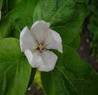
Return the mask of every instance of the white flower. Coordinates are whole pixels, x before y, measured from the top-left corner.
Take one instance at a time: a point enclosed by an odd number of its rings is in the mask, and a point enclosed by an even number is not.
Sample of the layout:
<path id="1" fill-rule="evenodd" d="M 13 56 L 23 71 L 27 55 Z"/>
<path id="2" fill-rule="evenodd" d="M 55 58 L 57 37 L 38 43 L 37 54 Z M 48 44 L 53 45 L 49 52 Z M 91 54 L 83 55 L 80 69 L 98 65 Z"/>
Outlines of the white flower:
<path id="1" fill-rule="evenodd" d="M 24 27 L 24 28 L 20 34 L 20 43 L 21 51 L 24 52 L 24 53 L 26 56 L 29 62 L 33 68 L 37 68 L 40 71 L 48 71 L 46 72 L 53 70 L 55 66 L 57 59 L 56 53 L 55 55 L 52 51 L 49 50 L 51 49 L 55 49 L 59 51 L 60 52 L 62 52 L 62 40 L 59 34 L 53 30 L 49 28 L 50 24 L 45 22 L 46 21 L 41 21 L 43 20 L 39 21 L 38 21 L 33 24 L 30 30 L 29 31 L 28 27 Z"/>

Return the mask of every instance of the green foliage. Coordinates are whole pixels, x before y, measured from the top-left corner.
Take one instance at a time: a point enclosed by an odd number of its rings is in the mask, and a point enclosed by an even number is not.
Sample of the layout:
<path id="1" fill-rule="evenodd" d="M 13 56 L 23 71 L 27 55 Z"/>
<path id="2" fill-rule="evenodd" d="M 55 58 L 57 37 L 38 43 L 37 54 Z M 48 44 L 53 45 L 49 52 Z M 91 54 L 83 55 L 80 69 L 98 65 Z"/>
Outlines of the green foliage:
<path id="1" fill-rule="evenodd" d="M 2 7 L 3 0 L 0 0 L 0 11 Z"/>
<path id="2" fill-rule="evenodd" d="M 98 94 L 97 88 L 98 88 L 97 84 L 98 86 L 97 80 L 98 82 L 98 78 L 96 74 L 90 66 L 86 63 L 81 60 L 77 54 L 76 51 L 71 48 L 72 47 L 76 49 L 79 47 L 80 38 L 79 37 L 80 33 L 82 30 L 82 25 L 86 16 L 88 15 L 88 10 L 87 3 L 85 2 L 77 2 L 79 1 L 74 2 L 74 0 L 52 0 L 43 0 L 43 2 L 40 0 L 35 9 L 34 14 L 34 21 L 38 20 L 43 19 L 51 23 L 51 27 L 55 30 L 59 32 L 63 40 L 64 50 L 64 51 L 63 55 L 59 54 L 59 59 L 56 67 L 54 71 L 49 73 L 42 73 L 42 79 L 43 85 L 47 95 L 87 95 L 96 95 L 97 92 Z M 69 46 L 66 46 L 67 45 Z"/>
<path id="3" fill-rule="evenodd" d="M 98 91 L 97 88 L 98 90 L 98 77 L 94 70 L 86 63 L 82 60 L 81 60 L 79 56 L 74 49 L 71 48 L 65 45 L 64 48 L 64 53 L 63 55 L 59 55 L 59 59 L 56 67 L 55 70 L 49 73 L 42 73 L 42 79 L 43 85 L 47 94 L 45 95 L 97 95 Z"/>
<path id="4" fill-rule="evenodd" d="M 30 75 L 31 69 L 31 68 L 28 63 L 24 56 L 22 54 L 20 50 L 18 40 L 13 38 L 5 38 L 7 39 L 0 40 L 0 95 L 24 95 L 24 94 L 26 90 Z"/>
<path id="5" fill-rule="evenodd" d="M 98 0 L 93 0 L 92 3 L 92 7 L 91 12 L 92 14 L 90 20 L 90 29 L 89 29 L 92 35 L 92 47 L 91 45 L 93 55 L 98 59 L 98 19 L 97 21 L 98 17 L 98 12 L 97 14 L 98 6 Z"/>
<path id="6" fill-rule="evenodd" d="M 34 15 L 34 19 L 33 19 L 34 21 L 42 19 L 51 23 L 51 27 L 57 31 L 61 33 L 62 38 L 65 38 L 64 42 L 66 43 L 64 44 L 71 44 L 76 37 L 80 35 L 78 34 L 83 30 L 81 30 L 83 22 L 88 13 L 87 6 L 87 4 L 86 4 L 82 2 L 83 3 L 78 3 L 73 0 L 43 0 L 43 2 L 40 0 L 35 8 Z"/>
<path id="7" fill-rule="evenodd" d="M 76 50 L 79 48 L 80 44 L 80 33 L 82 30 L 83 22 L 90 12 L 92 12 L 92 14 L 90 20 L 90 30 L 93 35 L 94 35 L 93 40 L 93 45 L 97 47 L 98 35 L 98 19 L 97 21 L 98 15 L 97 11 L 98 9 L 98 4 L 97 0 L 93 0 L 91 10 L 89 10 L 88 4 L 89 0 L 0 0 L 0 8 L 2 12 L 2 18 L 0 21 L 0 95 L 25 95 L 26 89 L 29 82 L 31 70 L 31 68 L 28 63 L 25 57 L 21 52 L 19 46 L 19 37 L 20 33 L 24 26 L 28 26 L 31 27 L 32 23 L 38 20 L 44 20 L 51 23 L 51 28 L 58 32 L 61 36 L 63 41 L 63 50 L 64 48 L 63 54 L 56 52 L 58 56 L 58 61 L 56 66 L 54 70 L 50 72 L 45 73 L 41 72 L 42 85 L 40 84 L 41 86 L 43 85 L 46 95 L 97 95 L 98 93 L 98 76 L 91 66 L 79 57 L 79 56 Z M 39 80 L 39 76 L 36 76 L 35 79 Z M 33 78 L 34 80 L 34 74 L 31 79 L 31 82 Z"/>
<path id="8" fill-rule="evenodd" d="M 18 0 L 15 0 L 15 2 L 11 0 L 9 0 L 8 6 L 11 6 L 12 2 L 16 3 L 13 5 L 16 5 L 12 7 L 14 8 L 9 8 L 8 12 L 2 16 L 2 23 L 0 23 L 0 38 L 4 37 L 8 37 L 12 36 L 15 37 L 19 37 L 20 31 L 23 27 L 27 25 L 31 25 L 33 21 L 33 11 L 37 2 L 39 1 L 37 0 L 20 0 L 22 1 Z M 3 12 L 7 10 L 5 9 L 4 9 Z"/>

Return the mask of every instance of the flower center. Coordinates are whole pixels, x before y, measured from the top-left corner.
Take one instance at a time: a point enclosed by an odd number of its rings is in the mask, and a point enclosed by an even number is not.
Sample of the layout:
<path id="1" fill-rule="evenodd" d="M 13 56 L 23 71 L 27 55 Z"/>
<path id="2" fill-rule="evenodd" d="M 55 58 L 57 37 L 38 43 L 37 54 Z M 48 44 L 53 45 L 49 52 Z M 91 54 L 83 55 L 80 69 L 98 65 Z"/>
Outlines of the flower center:
<path id="1" fill-rule="evenodd" d="M 39 52 L 43 53 L 42 52 L 45 48 L 43 43 L 39 43 L 37 48 L 36 48 Z"/>

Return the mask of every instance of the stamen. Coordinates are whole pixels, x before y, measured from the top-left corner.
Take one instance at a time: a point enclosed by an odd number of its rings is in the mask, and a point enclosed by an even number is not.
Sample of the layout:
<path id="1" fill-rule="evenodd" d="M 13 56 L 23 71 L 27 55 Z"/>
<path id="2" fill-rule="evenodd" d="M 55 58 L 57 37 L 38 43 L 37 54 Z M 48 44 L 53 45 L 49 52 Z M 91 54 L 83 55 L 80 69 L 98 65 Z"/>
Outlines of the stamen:
<path id="1" fill-rule="evenodd" d="M 39 43 L 37 48 L 36 48 L 39 52 L 43 53 L 42 52 L 45 48 L 43 43 Z"/>

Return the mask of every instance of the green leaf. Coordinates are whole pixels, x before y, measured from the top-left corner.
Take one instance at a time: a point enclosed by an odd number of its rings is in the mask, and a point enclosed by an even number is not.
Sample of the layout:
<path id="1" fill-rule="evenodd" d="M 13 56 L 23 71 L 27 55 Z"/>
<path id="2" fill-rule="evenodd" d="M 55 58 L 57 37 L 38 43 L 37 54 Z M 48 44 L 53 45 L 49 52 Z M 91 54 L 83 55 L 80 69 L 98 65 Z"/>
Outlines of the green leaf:
<path id="1" fill-rule="evenodd" d="M 0 0 L 0 11 L 2 7 L 3 0 Z"/>
<path id="2" fill-rule="evenodd" d="M 92 5 L 91 8 L 92 6 L 91 13 L 92 14 L 90 19 L 89 30 L 92 35 L 92 47 L 91 45 L 93 55 L 97 58 L 95 59 L 98 59 L 98 19 L 97 21 L 98 17 L 98 11 L 97 13 L 98 7 L 98 0 L 94 0 L 92 1 Z"/>
<path id="3" fill-rule="evenodd" d="M 19 43 L 17 39 L 11 38 L 6 38 L 1 40 L 0 41 L 0 95 L 24 95 L 25 92 L 27 87 L 30 75 L 31 70 L 30 66 L 25 58 L 21 52 L 19 47 Z"/>
<path id="4" fill-rule="evenodd" d="M 95 39 L 98 38 L 98 30 L 97 32 L 98 28 L 98 19 L 97 21 L 98 15 L 97 11 L 98 7 L 98 1 L 97 0 L 93 0 L 92 5 L 92 14 L 90 20 L 90 30 L 93 34 L 94 32 L 94 37 Z"/>
<path id="5" fill-rule="evenodd" d="M 79 0 L 80 2 L 81 3 L 77 2 L 77 0 L 43 0 L 43 2 L 40 0 L 35 8 L 34 13 L 33 21 L 34 19 L 34 21 L 38 20 L 42 20 L 41 19 L 51 23 L 51 27 L 55 30 L 61 34 L 62 38 L 66 39 L 64 40 L 65 44 L 66 44 L 70 45 L 73 41 L 73 40 L 77 38 L 78 35 L 79 37 L 79 34 L 82 30 L 82 25 L 84 20 L 88 13 L 87 3 L 83 2 L 81 2 L 81 0 Z"/>
<path id="6" fill-rule="evenodd" d="M 23 27 L 27 26 L 31 26 L 31 25 L 33 22 L 33 12 L 36 5 L 39 0 L 15 0 L 15 2 L 11 0 L 8 0 L 8 3 L 6 3 L 10 5 L 8 6 L 12 5 L 14 6 L 11 6 L 6 14 L 4 14 L 2 20 L 0 24 L 0 38 L 9 37 L 19 37 L 21 31 Z"/>
<path id="7" fill-rule="evenodd" d="M 64 52 L 63 54 L 59 54 L 58 60 L 57 64 L 55 68 L 52 72 L 46 73 L 42 73 L 42 81 L 44 89 L 45 89 L 46 95 L 97 95 L 98 91 L 97 88 L 98 90 L 98 77 L 96 73 L 89 65 L 90 64 L 88 64 L 81 60 L 79 56 L 74 49 L 70 48 L 70 47 L 65 45 L 64 48 Z"/>

